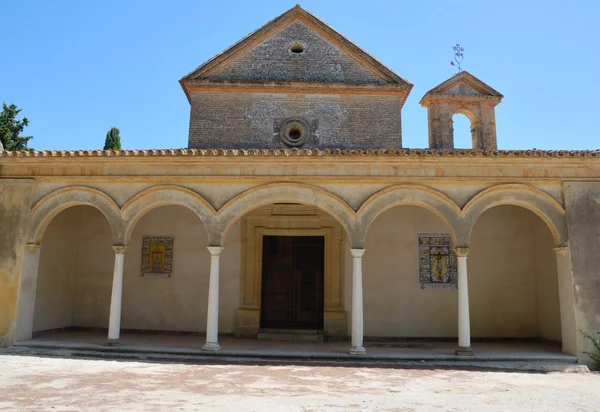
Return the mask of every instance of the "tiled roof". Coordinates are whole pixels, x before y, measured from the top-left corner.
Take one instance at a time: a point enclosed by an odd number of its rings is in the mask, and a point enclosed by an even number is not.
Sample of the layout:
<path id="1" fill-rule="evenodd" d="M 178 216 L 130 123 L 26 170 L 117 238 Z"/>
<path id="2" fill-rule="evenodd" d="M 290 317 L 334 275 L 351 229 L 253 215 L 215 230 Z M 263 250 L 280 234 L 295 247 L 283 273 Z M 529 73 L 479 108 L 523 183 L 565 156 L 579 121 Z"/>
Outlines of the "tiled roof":
<path id="1" fill-rule="evenodd" d="M 65 157 L 137 157 L 194 156 L 210 157 L 219 156 L 242 157 L 276 157 L 280 156 L 323 157 L 421 157 L 425 158 L 436 157 L 475 157 L 510 158 L 600 158 L 600 149 L 592 150 L 540 150 L 536 149 L 522 150 L 486 150 L 464 149 L 326 149 L 197 149 L 180 148 L 182 149 L 123 150 L 55 150 L 33 151 L 6 151 L 0 150 L 0 158 L 8 157 L 15 158 L 44 157 L 48 158 Z"/>

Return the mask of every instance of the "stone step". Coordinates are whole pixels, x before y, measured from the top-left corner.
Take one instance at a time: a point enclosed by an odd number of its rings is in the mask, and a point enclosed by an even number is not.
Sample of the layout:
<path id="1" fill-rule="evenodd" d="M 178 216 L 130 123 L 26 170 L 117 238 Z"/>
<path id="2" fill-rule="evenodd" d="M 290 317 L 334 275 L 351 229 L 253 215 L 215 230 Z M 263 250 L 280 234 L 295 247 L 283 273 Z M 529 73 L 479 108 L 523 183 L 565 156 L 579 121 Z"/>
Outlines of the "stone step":
<path id="1" fill-rule="evenodd" d="M 258 332 L 257 339 L 259 340 L 282 341 L 294 341 L 317 342 L 323 342 L 324 338 L 323 332 L 318 330 L 299 330 L 277 329 L 263 329 Z"/>
<path id="2" fill-rule="evenodd" d="M 506 356 L 505 359 L 492 361 L 487 356 L 475 357 L 458 357 L 449 355 L 444 358 L 439 355 L 421 356 L 402 354 L 387 357 L 374 355 L 356 356 L 345 353 L 307 352 L 290 351 L 286 352 L 273 352 L 273 350 L 223 350 L 219 352 L 208 352 L 200 349 L 159 347 L 130 347 L 126 345 L 119 347 L 114 347 L 94 344 L 57 342 L 33 343 L 29 341 L 6 348 L 0 348 L 0 354 L 35 356 L 46 356 L 101 359 L 115 359 L 145 361 L 178 362 L 196 362 L 210 360 L 239 363 L 248 362 L 253 364 L 262 362 L 270 364 L 274 362 L 295 364 L 344 365 L 357 366 L 361 365 L 380 366 L 389 365 L 395 367 L 420 368 L 430 368 L 435 367 L 460 370 L 471 370 L 475 368 L 483 370 L 521 371 L 536 372 L 589 372 L 588 367 L 573 360 L 547 359 L 543 357 L 531 357 L 527 360 L 512 356 Z"/>

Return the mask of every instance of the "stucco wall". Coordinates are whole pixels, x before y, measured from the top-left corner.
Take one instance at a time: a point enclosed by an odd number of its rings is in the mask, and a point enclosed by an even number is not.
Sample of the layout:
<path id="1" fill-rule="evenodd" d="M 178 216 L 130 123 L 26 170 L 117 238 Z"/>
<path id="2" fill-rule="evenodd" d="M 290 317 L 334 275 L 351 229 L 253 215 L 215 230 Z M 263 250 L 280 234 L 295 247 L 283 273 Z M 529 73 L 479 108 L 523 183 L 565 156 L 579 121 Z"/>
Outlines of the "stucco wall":
<path id="1" fill-rule="evenodd" d="M 417 232 L 448 232 L 441 220 L 425 209 L 407 206 L 390 209 L 378 217 L 369 228 L 366 241 L 363 272 L 364 336 L 416 336 L 421 337 L 456 336 L 457 322 L 456 312 L 457 300 L 455 291 L 427 290 L 420 290 L 418 284 L 418 269 Z"/>
<path id="2" fill-rule="evenodd" d="M 73 301 L 73 309 L 72 326 L 107 328 L 108 324 L 114 262 L 114 253 L 110 227 L 104 215 L 95 208 L 84 208 L 79 226 L 78 248 L 76 273 L 74 277 L 75 287 L 75 295 Z"/>
<path id="3" fill-rule="evenodd" d="M 192 148 L 284 148 L 279 136 L 279 126 L 284 119 L 298 117 L 303 119 L 312 126 L 312 137 L 304 147 L 317 148 L 401 148 L 401 129 L 400 120 L 401 98 L 393 95 L 349 95 L 289 93 L 203 93 L 192 93 L 189 138 L 188 146 Z"/>
<path id="4" fill-rule="evenodd" d="M 570 182 L 565 184 L 565 194 L 569 240 L 569 246 L 571 253 L 571 258 L 575 304 L 575 321 L 577 328 L 596 336 L 600 329 L 600 269 L 600 198 L 600 183 Z M 580 352 L 587 351 L 593 352 L 594 348 L 588 340 L 578 336 L 579 355 L 588 358 Z"/>
<path id="5" fill-rule="evenodd" d="M 0 347 L 11 345 L 14 341 L 18 294 L 22 261 L 27 241 L 27 219 L 32 195 L 33 181 L 26 179 L 1 179 L 0 184 L 0 321 Z"/>
<path id="6" fill-rule="evenodd" d="M 150 211 L 138 222 L 130 240 L 125 260 L 122 317 L 122 328 L 127 329 L 201 332 L 206 331 L 206 324 L 210 263 L 206 230 L 197 216 L 187 208 L 176 206 L 164 206 Z M 234 319 L 235 311 L 238 307 L 240 285 L 241 261 L 240 225 L 236 224 L 232 229 L 225 244 L 221 259 L 220 276 L 219 329 L 221 333 L 232 333 L 234 329 Z M 151 276 L 141 276 L 142 236 L 170 236 L 174 238 L 174 251 L 173 272 L 171 277 Z"/>
<path id="7" fill-rule="evenodd" d="M 539 334 L 542 338 L 555 341 L 561 341 L 561 322 L 559 301 L 558 278 L 556 256 L 553 250 L 554 246 L 552 238 L 546 225 L 541 219 L 537 218 L 530 219 L 534 252 L 534 261 L 536 272 L 536 301 L 539 324 Z"/>
<path id="8" fill-rule="evenodd" d="M 82 206 L 77 206 L 65 210 L 58 214 L 49 224 L 43 238 L 43 245 L 40 256 L 40 264 L 38 273 L 33 326 L 33 332 L 70 326 L 72 322 L 74 291 L 78 268 L 79 239 L 81 232 L 82 217 L 94 219 L 96 213 L 103 217 L 95 208 Z"/>
<path id="9" fill-rule="evenodd" d="M 125 260 L 122 317 L 122 329 L 138 329 L 184 331 L 200 331 L 205 323 L 208 281 L 209 255 L 206 249 L 207 237 L 203 224 L 191 211 L 183 207 L 165 206 L 150 211 L 138 222 L 129 243 Z M 142 236 L 169 236 L 174 238 L 173 253 L 173 272 L 171 277 L 149 275 L 141 276 Z"/>
<path id="10" fill-rule="evenodd" d="M 556 259 L 553 255 L 551 238 L 548 229 L 538 227 L 542 222 L 531 212 L 523 208 L 512 206 L 500 206 L 484 212 L 479 218 L 472 232 L 468 261 L 471 326 L 472 337 L 542 337 L 550 339 L 560 340 L 560 321 L 556 267 Z"/>

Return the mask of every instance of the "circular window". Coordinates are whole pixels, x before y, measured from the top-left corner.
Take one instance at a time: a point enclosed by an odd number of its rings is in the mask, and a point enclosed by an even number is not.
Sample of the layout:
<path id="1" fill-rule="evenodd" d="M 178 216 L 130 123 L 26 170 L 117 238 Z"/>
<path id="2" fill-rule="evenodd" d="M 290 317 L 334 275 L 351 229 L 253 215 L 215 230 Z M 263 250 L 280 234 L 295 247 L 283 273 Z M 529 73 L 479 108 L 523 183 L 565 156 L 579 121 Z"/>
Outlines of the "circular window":
<path id="1" fill-rule="evenodd" d="M 303 45 L 299 43 L 296 43 L 291 46 L 290 50 L 292 53 L 299 54 L 304 52 L 304 47 Z"/>
<path id="2" fill-rule="evenodd" d="M 310 135 L 310 130 L 307 124 L 303 120 L 299 119 L 288 119 L 282 124 L 280 131 L 280 138 L 284 144 L 290 147 L 298 147 L 302 146 L 307 143 Z"/>

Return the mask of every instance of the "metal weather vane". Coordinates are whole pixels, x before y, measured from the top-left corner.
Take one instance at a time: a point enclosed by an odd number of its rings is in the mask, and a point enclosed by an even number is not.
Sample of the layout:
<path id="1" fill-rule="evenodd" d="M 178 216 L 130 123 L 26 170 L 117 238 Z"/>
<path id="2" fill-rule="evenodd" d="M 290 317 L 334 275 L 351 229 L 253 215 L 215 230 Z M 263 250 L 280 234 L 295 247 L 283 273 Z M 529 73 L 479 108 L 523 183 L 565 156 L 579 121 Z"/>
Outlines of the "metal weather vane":
<path id="1" fill-rule="evenodd" d="M 464 49 L 461 45 L 457 43 L 456 45 L 452 47 L 454 51 L 454 61 L 449 62 L 451 65 L 457 67 L 459 73 L 462 71 L 461 66 L 461 64 L 464 58 Z"/>

